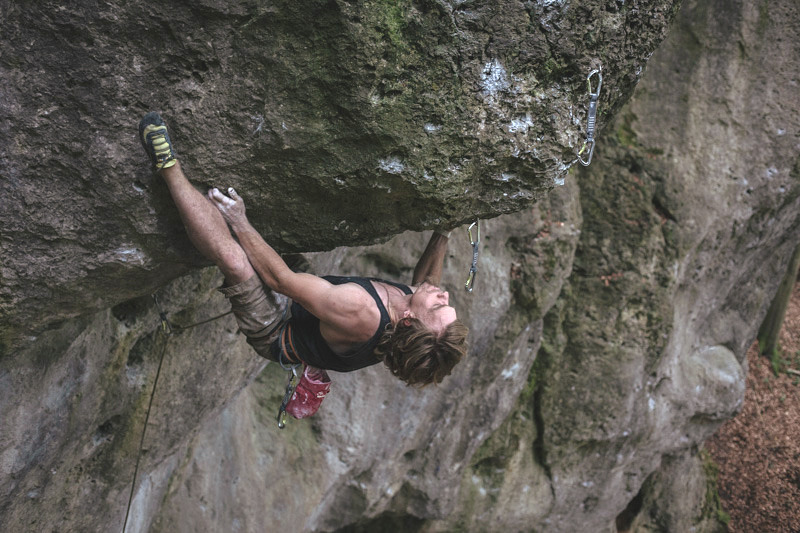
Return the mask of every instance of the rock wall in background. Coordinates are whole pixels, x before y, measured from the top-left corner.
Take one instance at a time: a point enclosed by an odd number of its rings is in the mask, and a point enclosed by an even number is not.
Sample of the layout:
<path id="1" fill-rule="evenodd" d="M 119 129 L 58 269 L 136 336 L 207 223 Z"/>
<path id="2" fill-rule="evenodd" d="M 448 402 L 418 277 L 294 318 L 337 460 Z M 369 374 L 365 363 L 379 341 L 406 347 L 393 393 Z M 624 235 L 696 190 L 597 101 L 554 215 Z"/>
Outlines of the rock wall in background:
<path id="1" fill-rule="evenodd" d="M 651 531 L 714 530 L 698 448 L 720 423 L 738 410 L 744 393 L 744 357 L 800 235 L 800 114 L 796 100 L 800 14 L 791 1 L 757 3 L 686 0 L 667 40 L 652 58 L 634 99 L 622 108 L 670 15 L 671 6 L 641 2 L 534 2 L 490 8 L 480 3 L 314 3 L 314 18 L 292 5 L 173 6 L 173 24 L 129 7 L 53 8 L 41 15 L 59 31 L 38 35 L 21 8 L 1 7 L 11 46 L 2 51 L 0 134 L 13 139 L 0 155 L 4 199 L 1 300 L 6 348 L 1 360 L 0 529 L 25 531 L 116 530 L 123 522 L 142 425 L 161 350 L 165 353 L 128 526 L 129 531 L 257 531 L 286 528 L 314 531 Z M 309 256 L 316 272 L 356 273 L 408 280 L 427 235 L 409 231 L 379 246 L 354 246 L 407 230 L 518 211 L 483 222 L 480 269 L 473 295 L 462 290 L 472 252 L 462 228 L 452 234 L 443 284 L 471 331 L 471 354 L 441 386 L 420 391 L 405 388 L 380 367 L 334 376 L 334 389 L 317 416 L 278 431 L 274 419 L 286 376 L 251 353 L 230 316 L 168 337 L 161 334 L 153 290 L 175 324 L 190 324 L 226 311 L 215 268 L 174 277 L 201 263 L 191 251 L 161 186 L 145 171 L 132 126 L 153 101 L 160 101 L 194 181 L 205 187 L 223 175 L 248 201 L 258 227 L 284 251 L 338 249 Z M 595 57 L 603 61 L 602 134 L 591 169 L 564 174 L 581 140 L 586 72 Z M 90 150 L 76 123 L 105 141 L 106 155 Z M 35 57 L 51 68 L 31 68 Z"/>
<path id="2" fill-rule="evenodd" d="M 800 177 L 797 170 L 800 116 L 793 90 L 797 83 L 794 61 L 799 43 L 791 37 L 799 14 L 793 5 L 755 8 L 741 5 L 722 21 L 714 3 L 688 2 L 670 36 L 655 56 L 637 95 L 603 138 L 591 170 L 570 175 L 567 186 L 536 206 L 537 220 L 521 213 L 484 232 L 493 242 L 483 264 L 492 271 L 480 288 L 509 287 L 512 312 L 495 325 L 494 315 L 505 312 L 505 305 L 467 304 L 473 328 L 490 321 L 491 341 L 475 331 L 481 357 L 460 369 L 473 385 L 482 382 L 470 365 L 512 380 L 515 368 L 511 355 L 522 349 L 535 362 L 515 405 L 491 436 L 484 432 L 485 416 L 470 416 L 463 427 L 426 434 L 428 454 L 418 457 L 417 434 L 379 430 L 377 435 L 392 434 L 389 447 L 371 431 L 377 427 L 406 428 L 431 415 L 428 405 L 418 405 L 410 418 L 402 407 L 366 424 L 369 437 L 359 436 L 357 420 L 374 416 L 373 410 L 336 409 L 314 425 L 323 451 L 329 434 L 359 455 L 340 475 L 338 454 L 315 454 L 303 475 L 320 477 L 313 493 L 292 494 L 292 511 L 305 517 L 308 530 L 334 530 L 355 521 L 355 530 L 451 531 L 455 530 L 612 531 L 616 530 L 713 531 L 719 528 L 706 498 L 707 482 L 698 449 L 717 426 L 740 409 L 744 391 L 744 357 L 800 233 Z M 189 488 L 207 486 L 233 510 L 216 524 L 282 522 L 283 493 L 255 513 L 247 494 L 271 485 L 268 472 L 258 473 L 259 483 L 219 493 L 227 468 L 215 468 L 197 451 L 185 466 L 157 524 L 165 531 L 180 527 L 186 508 L 199 511 L 200 500 Z M 458 482 L 432 461 L 466 434 L 484 442 L 474 455 L 467 449 Z M 242 453 L 248 465 L 288 453 L 267 437 Z M 401 268 L 385 268 L 403 241 L 392 241 L 376 252 L 384 274 L 409 272 L 410 256 Z M 458 408 L 441 399 L 448 415 L 432 415 L 447 429 Z M 472 413 L 470 394 L 477 387 L 456 384 L 456 393 Z M 255 385 L 239 401 L 252 403 L 264 390 Z M 562 288 L 556 304 L 547 280 Z M 542 268 L 541 259 L 565 269 L 553 272 Z M 506 402 L 489 397 L 488 406 L 505 408 Z M 450 271 L 451 288 L 456 286 L 459 273 Z M 259 428 L 276 433 L 269 419 Z M 581 227 L 577 248 L 572 228 Z M 731 34 L 741 35 L 740 42 L 728 42 Z M 366 269 L 360 259 L 352 271 Z M 337 482 L 324 481 L 334 471 Z M 400 470 L 384 477 L 385 468 Z M 445 496 L 457 491 L 454 503 Z M 359 378 L 347 384 L 358 389 Z"/>

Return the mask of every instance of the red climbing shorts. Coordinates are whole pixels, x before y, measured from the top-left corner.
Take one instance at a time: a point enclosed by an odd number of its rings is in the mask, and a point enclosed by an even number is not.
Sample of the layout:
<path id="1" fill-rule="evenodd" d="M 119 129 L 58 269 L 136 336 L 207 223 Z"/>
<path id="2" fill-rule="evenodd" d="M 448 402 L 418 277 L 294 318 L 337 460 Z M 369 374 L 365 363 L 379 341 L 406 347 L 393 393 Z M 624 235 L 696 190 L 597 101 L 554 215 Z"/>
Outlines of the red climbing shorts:
<path id="1" fill-rule="evenodd" d="M 316 413 L 324 399 L 330 390 L 331 385 L 331 381 L 326 371 L 315 367 L 305 366 L 304 371 L 296 388 L 290 400 L 286 406 L 286 412 L 295 418 L 299 419 L 309 417 Z"/>
<path id="2" fill-rule="evenodd" d="M 247 341 L 259 355 L 273 361 L 277 361 L 271 352 L 271 344 L 278 337 L 283 318 L 288 316 L 284 311 L 290 303 L 289 298 L 273 291 L 264 285 L 258 275 L 254 275 L 247 280 L 229 287 L 224 286 L 218 289 L 230 302 L 233 313 L 237 320 L 240 330 L 246 337 Z"/>

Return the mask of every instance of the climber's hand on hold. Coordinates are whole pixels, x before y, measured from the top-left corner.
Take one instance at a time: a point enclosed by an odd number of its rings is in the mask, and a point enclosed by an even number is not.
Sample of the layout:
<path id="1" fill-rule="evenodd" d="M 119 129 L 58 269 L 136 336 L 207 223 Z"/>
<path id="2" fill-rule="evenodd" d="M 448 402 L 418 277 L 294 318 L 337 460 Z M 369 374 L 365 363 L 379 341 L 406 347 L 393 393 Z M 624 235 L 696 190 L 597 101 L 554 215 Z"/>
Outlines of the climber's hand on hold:
<path id="1" fill-rule="evenodd" d="M 246 215 L 244 201 L 232 187 L 227 189 L 228 195 L 223 194 L 218 188 L 209 189 L 208 196 L 212 203 L 220 212 L 225 220 L 234 230 L 239 227 L 249 224 Z"/>

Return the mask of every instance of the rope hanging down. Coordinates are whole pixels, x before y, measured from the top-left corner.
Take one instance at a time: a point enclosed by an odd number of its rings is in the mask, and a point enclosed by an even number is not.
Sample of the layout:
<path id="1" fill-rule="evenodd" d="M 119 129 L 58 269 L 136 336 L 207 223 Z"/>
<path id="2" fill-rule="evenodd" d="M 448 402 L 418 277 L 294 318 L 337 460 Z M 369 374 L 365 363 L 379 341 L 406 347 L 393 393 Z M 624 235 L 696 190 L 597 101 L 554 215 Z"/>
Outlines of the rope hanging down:
<path id="1" fill-rule="evenodd" d="M 157 370 L 149 400 L 136 460 L 133 478 L 123 526 L 122 532 L 125 533 L 127 525 L 136 483 L 142 450 L 152 405 L 165 354 L 169 336 L 173 335 L 173 329 L 165 313 L 161 308 L 154 293 L 152 297 L 159 311 L 161 323 L 161 329 L 165 337 L 161 349 Z"/>
<path id="2" fill-rule="evenodd" d="M 154 381 L 149 400 L 137 454 L 133 478 L 122 531 L 124 533 L 126 530 L 136 482 L 146 431 L 157 386 L 169 337 L 173 335 L 178 331 L 187 330 L 206 323 L 214 321 L 231 313 L 231 311 L 185 326 L 173 325 L 169 320 L 166 314 L 161 307 L 155 294 L 151 294 L 159 314 L 161 325 L 161 330 L 165 338 L 162 345 L 157 370 Z"/>

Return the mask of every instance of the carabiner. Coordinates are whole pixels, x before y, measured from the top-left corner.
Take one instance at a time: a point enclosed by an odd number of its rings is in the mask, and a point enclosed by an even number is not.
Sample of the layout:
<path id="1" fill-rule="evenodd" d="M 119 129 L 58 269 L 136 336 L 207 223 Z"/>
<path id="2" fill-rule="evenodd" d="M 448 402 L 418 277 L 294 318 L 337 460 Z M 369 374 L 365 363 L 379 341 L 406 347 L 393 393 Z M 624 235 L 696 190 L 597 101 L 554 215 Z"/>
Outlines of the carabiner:
<path id="1" fill-rule="evenodd" d="M 584 141 L 583 145 L 577 156 L 578 161 L 584 166 L 589 166 L 591 161 L 595 144 L 594 139 L 590 140 Z M 588 149 L 588 157 L 586 160 L 582 159 L 581 155 Z"/>
<path id="2" fill-rule="evenodd" d="M 602 66 L 601 68 L 592 70 L 587 77 L 588 92 L 590 96 L 596 100 L 599 96 L 603 80 L 602 75 Z M 593 94 L 592 90 L 591 79 L 595 74 L 598 76 L 598 84 L 597 89 Z"/>
<path id="3" fill-rule="evenodd" d="M 591 161 L 595 144 L 594 137 L 596 125 L 596 120 L 598 101 L 603 79 L 602 76 L 602 68 L 591 71 L 587 77 L 588 92 L 590 97 L 589 107 L 587 115 L 587 120 L 586 139 L 577 155 L 578 162 L 587 167 Z M 592 92 L 592 77 L 597 75 L 598 80 L 596 92 Z M 588 148 L 588 158 L 584 160 L 581 156 Z"/>
<path id="4" fill-rule="evenodd" d="M 289 374 L 289 378 L 284 397 L 279 407 L 277 416 L 278 428 L 281 429 L 285 428 L 287 418 L 286 413 L 286 407 L 293 396 L 297 381 L 297 375 L 296 366 L 293 366 Z"/>
<path id="5" fill-rule="evenodd" d="M 468 235 L 470 243 L 474 248 L 480 241 L 480 229 L 479 220 L 474 221 L 468 228 Z M 473 237 L 472 232 L 473 228 L 476 228 L 476 235 L 477 236 Z"/>
<path id="6" fill-rule="evenodd" d="M 161 327 L 163 332 L 168 335 L 173 335 L 173 329 L 171 324 L 166 313 L 162 309 L 158 300 L 154 292 L 151 296 L 156 306 L 159 313 L 159 317 L 161 322 Z"/>
<path id="7" fill-rule="evenodd" d="M 477 264 L 479 251 L 480 235 L 480 227 L 479 220 L 477 220 L 468 227 L 468 237 L 473 248 L 473 257 L 467 280 L 465 284 L 465 288 L 468 292 L 472 293 L 477 269 Z M 473 228 L 476 228 L 476 236 L 473 238 Z"/>

